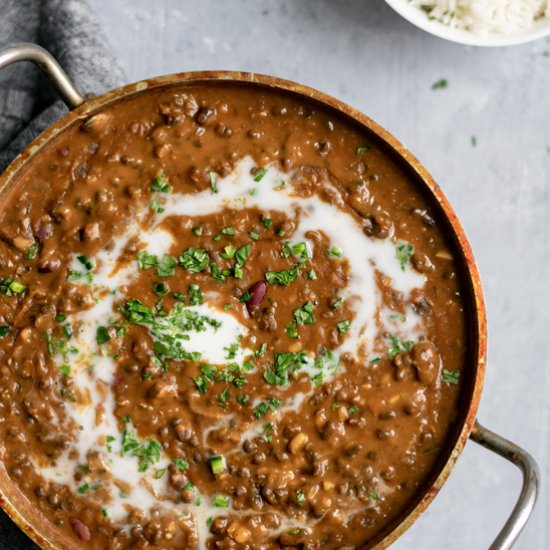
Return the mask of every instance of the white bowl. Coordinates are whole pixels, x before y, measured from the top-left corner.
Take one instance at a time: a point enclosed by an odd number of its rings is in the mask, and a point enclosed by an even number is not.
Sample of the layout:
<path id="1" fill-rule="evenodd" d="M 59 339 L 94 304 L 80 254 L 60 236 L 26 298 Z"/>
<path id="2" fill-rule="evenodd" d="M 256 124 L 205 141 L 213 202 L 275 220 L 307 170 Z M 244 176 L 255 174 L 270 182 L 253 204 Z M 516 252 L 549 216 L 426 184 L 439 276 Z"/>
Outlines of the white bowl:
<path id="1" fill-rule="evenodd" d="M 387 4 L 404 18 L 417 27 L 427 32 L 450 41 L 469 45 L 489 47 L 517 45 L 535 40 L 550 35 L 550 18 L 548 17 L 537 20 L 530 28 L 510 34 L 499 34 L 479 35 L 469 31 L 450 27 L 436 20 L 430 20 L 426 12 L 420 8 L 411 5 L 405 0 L 385 0 Z"/>

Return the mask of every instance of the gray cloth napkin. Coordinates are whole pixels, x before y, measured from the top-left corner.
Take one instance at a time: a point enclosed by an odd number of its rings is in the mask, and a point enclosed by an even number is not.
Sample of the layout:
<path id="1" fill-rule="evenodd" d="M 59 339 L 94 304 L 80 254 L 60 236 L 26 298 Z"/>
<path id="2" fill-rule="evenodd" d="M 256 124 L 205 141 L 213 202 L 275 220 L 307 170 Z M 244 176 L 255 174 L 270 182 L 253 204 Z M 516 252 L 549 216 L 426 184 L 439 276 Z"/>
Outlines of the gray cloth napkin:
<path id="1" fill-rule="evenodd" d="M 122 73 L 107 45 L 107 41 L 85 0 L 0 0 L 0 48 L 22 42 L 33 42 L 42 46 L 54 55 L 74 82 L 81 93 L 100 93 L 117 86 L 122 82 Z M 30 141 L 67 111 L 49 82 L 37 67 L 29 63 L 18 63 L 0 70 L 0 173 Z"/>
<path id="2" fill-rule="evenodd" d="M 61 64 L 81 93 L 100 93 L 117 86 L 122 82 L 122 72 L 109 49 L 105 37 L 85 0 L 0 0 L 0 48 L 22 42 L 32 42 L 41 45 L 53 54 Z M 31 63 L 19 63 L 0 70 L 0 173 L 33 138 L 68 111 L 42 72 Z M 38 549 L 11 521 L 4 513 L 0 511 L 0 550 Z"/>

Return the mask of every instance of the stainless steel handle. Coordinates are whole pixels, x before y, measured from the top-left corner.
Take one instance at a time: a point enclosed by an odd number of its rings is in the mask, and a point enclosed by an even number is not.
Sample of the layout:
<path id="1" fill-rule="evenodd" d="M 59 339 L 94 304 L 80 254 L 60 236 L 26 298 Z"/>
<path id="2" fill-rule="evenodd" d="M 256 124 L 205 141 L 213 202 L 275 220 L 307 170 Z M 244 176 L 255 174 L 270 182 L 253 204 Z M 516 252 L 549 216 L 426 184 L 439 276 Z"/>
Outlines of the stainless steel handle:
<path id="1" fill-rule="evenodd" d="M 512 512 L 504 526 L 490 547 L 490 550 L 507 550 L 511 548 L 524 528 L 533 510 L 538 496 L 540 479 L 540 473 L 537 463 L 529 453 L 513 443 L 482 426 L 476 421 L 470 437 L 473 441 L 494 452 L 513 463 L 521 470 L 523 477 L 523 485 L 520 495 Z"/>
<path id="2" fill-rule="evenodd" d="M 52 55 L 42 47 L 31 43 L 21 43 L 0 51 L 0 69 L 8 65 L 21 61 L 30 61 L 38 65 L 51 81 L 65 103 L 71 110 L 81 105 L 85 100 L 85 96 L 81 95 L 66 73 Z"/>

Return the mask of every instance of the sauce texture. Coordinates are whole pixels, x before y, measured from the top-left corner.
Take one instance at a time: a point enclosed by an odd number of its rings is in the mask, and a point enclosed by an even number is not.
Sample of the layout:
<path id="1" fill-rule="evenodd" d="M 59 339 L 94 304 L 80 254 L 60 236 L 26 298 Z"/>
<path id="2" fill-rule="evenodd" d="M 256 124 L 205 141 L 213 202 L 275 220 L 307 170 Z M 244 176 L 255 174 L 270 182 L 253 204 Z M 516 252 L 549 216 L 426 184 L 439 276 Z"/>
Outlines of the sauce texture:
<path id="1" fill-rule="evenodd" d="M 57 531 L 86 548 L 351 549 L 369 547 L 415 501 L 438 464 L 457 416 L 467 352 L 464 304 L 451 248 L 430 206 L 378 140 L 336 113 L 268 89 L 187 86 L 145 92 L 119 102 L 61 135 L 6 194 L 0 214 L 0 458 L 12 482 Z"/>

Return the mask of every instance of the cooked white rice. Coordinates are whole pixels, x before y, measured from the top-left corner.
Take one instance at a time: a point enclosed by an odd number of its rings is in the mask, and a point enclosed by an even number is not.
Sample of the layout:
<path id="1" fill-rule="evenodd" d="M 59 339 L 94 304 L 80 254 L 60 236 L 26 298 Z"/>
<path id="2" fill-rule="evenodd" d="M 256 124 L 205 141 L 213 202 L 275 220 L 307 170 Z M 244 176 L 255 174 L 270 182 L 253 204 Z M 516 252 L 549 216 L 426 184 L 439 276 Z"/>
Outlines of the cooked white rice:
<path id="1" fill-rule="evenodd" d="M 425 10 L 430 18 L 434 18 L 452 27 L 462 28 L 478 34 L 510 34 L 530 27 L 537 18 L 550 17 L 550 0 L 409 0 L 412 4 Z"/>

